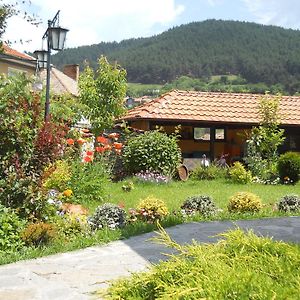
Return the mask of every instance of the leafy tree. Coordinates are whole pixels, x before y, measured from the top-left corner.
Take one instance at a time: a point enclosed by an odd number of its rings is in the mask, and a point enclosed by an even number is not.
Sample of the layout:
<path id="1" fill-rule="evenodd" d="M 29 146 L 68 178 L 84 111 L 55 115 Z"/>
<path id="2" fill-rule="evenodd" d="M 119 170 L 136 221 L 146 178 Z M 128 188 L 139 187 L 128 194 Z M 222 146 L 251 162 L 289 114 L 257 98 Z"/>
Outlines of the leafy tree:
<path id="1" fill-rule="evenodd" d="M 126 71 L 123 69 L 116 63 L 112 65 L 107 61 L 106 57 L 101 56 L 98 62 L 98 68 L 95 73 L 88 65 L 85 69 L 83 73 L 80 77 L 79 84 L 80 94 L 79 98 L 82 103 L 89 107 L 85 114 L 85 116 L 90 120 L 92 126 L 92 130 L 95 135 L 97 135 L 104 129 L 113 125 L 114 120 L 123 114 L 124 110 L 124 99 L 126 95 Z"/>
<path id="2" fill-rule="evenodd" d="M 27 12 L 28 10 L 26 6 L 31 5 L 31 1 L 29 0 L 16 1 L 13 3 L 6 3 L 9 1 L 1 0 L 0 1 L 0 53 L 1 51 L 2 41 L 2 37 L 5 32 L 7 25 L 7 19 L 15 15 L 22 15 L 23 19 L 24 19 L 31 24 L 35 26 L 38 26 L 41 22 L 37 16 L 33 14 L 31 14 Z M 23 42 L 21 36 L 20 38 L 20 42 Z M 13 41 L 8 41 L 9 43 Z"/>
<path id="3" fill-rule="evenodd" d="M 284 130 L 279 128 L 280 120 L 279 107 L 281 96 L 271 97 L 267 95 L 262 97 L 259 103 L 259 109 L 260 125 L 252 129 L 250 137 L 248 140 L 247 150 L 248 154 L 246 160 L 253 174 L 259 177 L 268 177 L 272 173 L 276 172 L 276 168 L 275 164 L 278 158 L 277 148 L 284 142 Z"/>

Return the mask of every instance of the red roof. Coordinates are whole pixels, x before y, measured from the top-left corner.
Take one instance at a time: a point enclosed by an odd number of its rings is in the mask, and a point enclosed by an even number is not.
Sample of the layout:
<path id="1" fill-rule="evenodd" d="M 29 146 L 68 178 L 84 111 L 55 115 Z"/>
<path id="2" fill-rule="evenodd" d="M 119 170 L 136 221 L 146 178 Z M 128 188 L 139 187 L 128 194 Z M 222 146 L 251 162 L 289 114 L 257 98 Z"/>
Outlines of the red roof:
<path id="1" fill-rule="evenodd" d="M 2 45 L 3 51 L 4 53 L 8 55 L 24 59 L 32 60 L 36 59 L 24 53 L 18 52 L 18 51 L 11 48 L 5 44 Z"/>
<path id="2" fill-rule="evenodd" d="M 183 91 L 175 90 L 165 94 L 160 97 L 142 105 L 129 110 L 123 119 L 126 120 L 136 120 L 141 119 L 146 120 L 183 121 L 198 121 L 228 123 L 239 123 L 256 124 L 259 122 L 258 115 L 258 109 L 259 99 L 265 95 L 258 94 L 234 93 L 199 92 L 195 91 Z M 300 125 L 300 97 L 296 96 L 283 96 L 280 102 L 280 106 L 281 124 L 286 125 Z"/>

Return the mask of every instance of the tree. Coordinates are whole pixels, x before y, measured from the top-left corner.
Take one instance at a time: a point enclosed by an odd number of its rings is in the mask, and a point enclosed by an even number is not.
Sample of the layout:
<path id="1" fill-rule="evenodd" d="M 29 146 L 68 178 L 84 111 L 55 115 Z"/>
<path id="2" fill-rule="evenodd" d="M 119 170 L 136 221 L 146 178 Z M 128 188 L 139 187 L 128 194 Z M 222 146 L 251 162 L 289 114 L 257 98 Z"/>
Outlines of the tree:
<path id="1" fill-rule="evenodd" d="M 116 63 L 112 65 L 107 61 L 106 57 L 101 56 L 98 61 L 98 68 L 95 73 L 88 65 L 85 69 L 79 80 L 79 89 L 80 93 L 79 98 L 82 103 L 88 107 L 88 109 L 85 113 L 85 117 L 87 117 L 91 123 L 92 127 L 92 132 L 97 136 L 104 129 L 112 126 L 114 121 L 124 113 L 124 99 L 126 95 L 127 82 L 126 81 L 126 71 L 123 69 Z"/>
<path id="2" fill-rule="evenodd" d="M 26 6 L 31 4 L 30 0 L 25 1 L 25 0 L 20 1 L 16 1 L 12 4 L 6 3 L 2 0 L 0 0 L 0 53 L 3 40 L 2 42 L 2 37 L 5 32 L 7 25 L 7 19 L 15 15 L 21 15 L 23 18 L 25 20 L 31 24 L 35 26 L 38 26 L 41 22 L 37 16 L 33 14 L 28 13 L 26 8 L 25 8 L 21 6 Z M 19 42 L 23 42 L 21 37 Z M 9 44 L 12 41 L 8 41 Z"/>
<path id="3" fill-rule="evenodd" d="M 267 95 L 261 98 L 259 104 L 259 109 L 260 125 L 252 129 L 250 137 L 247 142 L 247 156 L 246 160 L 253 174 L 263 179 L 267 179 L 275 170 L 278 157 L 278 148 L 284 141 L 284 130 L 279 128 L 280 122 L 279 107 L 281 96 L 270 97 Z"/>

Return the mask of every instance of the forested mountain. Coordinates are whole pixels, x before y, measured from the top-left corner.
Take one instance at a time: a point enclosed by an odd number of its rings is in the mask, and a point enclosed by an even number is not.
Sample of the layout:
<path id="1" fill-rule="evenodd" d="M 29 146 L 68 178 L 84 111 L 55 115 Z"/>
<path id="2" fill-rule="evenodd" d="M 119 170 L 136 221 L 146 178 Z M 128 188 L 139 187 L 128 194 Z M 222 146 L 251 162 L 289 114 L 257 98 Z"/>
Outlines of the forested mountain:
<path id="1" fill-rule="evenodd" d="M 164 83 L 184 75 L 200 78 L 218 74 L 234 74 L 239 75 L 251 83 L 264 82 L 268 84 L 282 83 L 289 92 L 300 91 L 300 31 L 282 28 L 274 26 L 268 26 L 245 22 L 214 20 L 200 21 L 173 28 L 161 34 L 148 38 L 131 39 L 112 43 L 104 43 L 68 49 L 53 56 L 53 62 L 59 67 L 65 64 L 74 63 L 79 63 L 82 69 L 84 59 L 88 61 L 92 67 L 96 66 L 97 60 L 103 53 L 110 61 L 117 60 L 127 71 L 129 82 L 154 83 Z"/>

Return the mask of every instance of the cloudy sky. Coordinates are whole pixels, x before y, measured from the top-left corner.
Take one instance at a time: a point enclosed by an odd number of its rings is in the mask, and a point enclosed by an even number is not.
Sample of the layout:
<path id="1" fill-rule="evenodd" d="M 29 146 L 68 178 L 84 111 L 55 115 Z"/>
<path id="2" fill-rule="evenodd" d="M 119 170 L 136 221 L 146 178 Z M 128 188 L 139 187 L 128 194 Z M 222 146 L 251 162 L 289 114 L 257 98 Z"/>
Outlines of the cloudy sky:
<path id="1" fill-rule="evenodd" d="M 42 38 L 47 26 L 47 20 L 52 19 L 58 10 L 60 10 L 60 25 L 70 30 L 67 36 L 66 47 L 73 47 L 94 44 L 104 41 L 118 41 L 131 38 L 146 37 L 160 33 L 175 26 L 195 21 L 202 21 L 208 19 L 239 20 L 281 26 L 287 28 L 300 29 L 300 0 L 294 0 L 80 0 L 30 0 L 19 9 L 38 15 L 43 23 L 37 27 L 33 26 L 26 22 L 20 17 L 14 17 L 9 20 L 7 29 L 4 39 L 12 41 L 28 41 L 24 43 L 16 42 L 12 47 L 20 51 L 33 51 L 42 47 Z M 6 4 L 12 0 L 0 0 Z"/>

